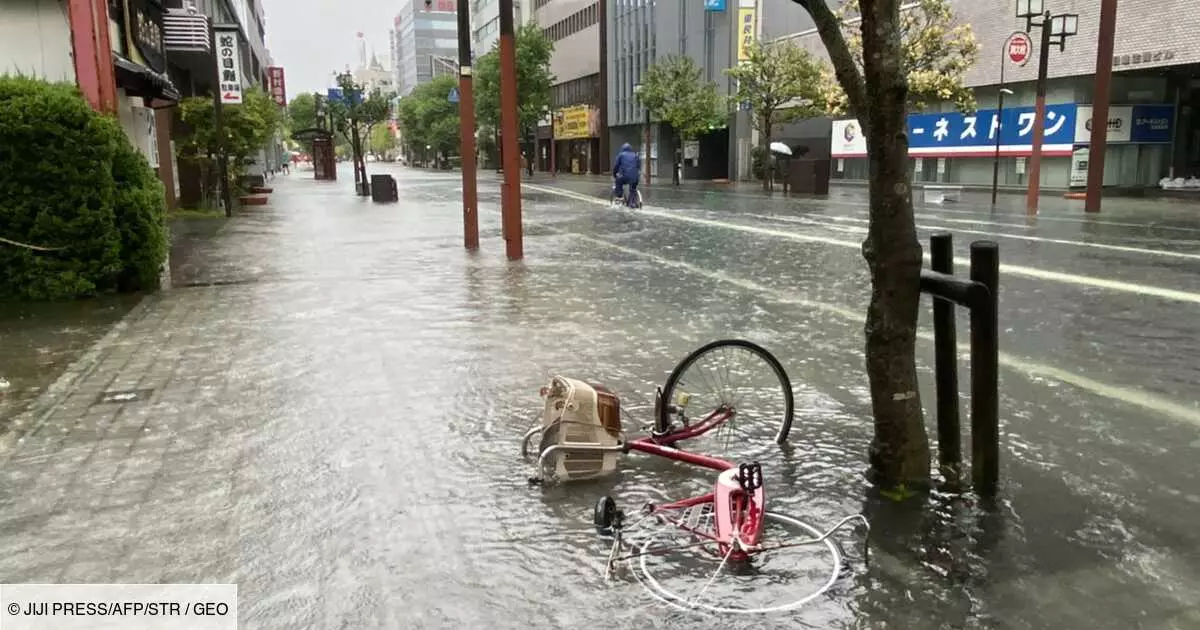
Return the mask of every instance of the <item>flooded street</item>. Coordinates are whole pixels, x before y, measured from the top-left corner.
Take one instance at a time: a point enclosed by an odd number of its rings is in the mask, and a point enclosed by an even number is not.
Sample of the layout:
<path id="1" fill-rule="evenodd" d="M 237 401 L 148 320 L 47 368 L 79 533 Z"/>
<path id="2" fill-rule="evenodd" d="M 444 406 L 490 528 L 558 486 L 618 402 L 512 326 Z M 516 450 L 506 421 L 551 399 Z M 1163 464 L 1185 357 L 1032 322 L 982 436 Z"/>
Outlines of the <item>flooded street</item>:
<path id="1" fill-rule="evenodd" d="M 508 263 L 499 234 L 499 181 L 481 174 L 481 251 L 463 251 L 459 175 L 372 164 L 371 171 L 396 174 L 402 202 L 388 205 L 355 198 L 349 169 L 336 185 L 312 181 L 310 171 L 279 178 L 269 206 L 246 209 L 217 233 L 200 235 L 173 272 L 175 287 L 142 301 L 75 366 L 60 389 L 14 381 L 11 395 L 37 401 L 0 455 L 0 577 L 2 582 L 237 582 L 241 623 L 248 628 L 847 628 L 1180 629 L 1200 627 L 1200 361 L 1200 217 L 1193 208 L 1113 199 L 1096 220 L 1062 209 L 1030 221 L 1015 208 L 917 207 L 921 236 L 948 228 L 963 259 L 971 239 L 1000 242 L 1002 501 L 997 510 L 983 510 L 963 498 L 935 495 L 925 505 L 900 506 L 874 496 L 862 475 L 872 434 L 861 328 L 870 286 L 859 248 L 865 228 L 864 192 L 843 188 L 828 200 L 768 199 L 749 192 L 647 189 L 643 212 L 608 209 L 604 182 L 564 178 L 525 186 L 525 261 Z M 631 579 L 604 582 L 606 546 L 590 522 L 596 498 L 611 493 L 624 508 L 706 492 L 714 481 L 711 472 L 638 455 L 627 456 L 611 480 L 531 488 L 518 442 L 540 413 L 538 390 L 555 373 L 606 384 L 637 422 L 651 423 L 654 392 L 678 361 L 705 342 L 742 337 L 763 345 L 781 360 L 793 383 L 796 411 L 788 446 L 746 445 L 763 466 L 771 508 L 825 528 L 858 511 L 872 519 L 871 561 L 860 561 L 861 537 L 841 536 L 855 560 L 828 592 L 798 611 L 768 617 L 716 617 L 673 611 Z M 919 358 L 933 439 L 932 331 L 926 298 Z M 969 366 L 963 360 L 964 424 Z"/>

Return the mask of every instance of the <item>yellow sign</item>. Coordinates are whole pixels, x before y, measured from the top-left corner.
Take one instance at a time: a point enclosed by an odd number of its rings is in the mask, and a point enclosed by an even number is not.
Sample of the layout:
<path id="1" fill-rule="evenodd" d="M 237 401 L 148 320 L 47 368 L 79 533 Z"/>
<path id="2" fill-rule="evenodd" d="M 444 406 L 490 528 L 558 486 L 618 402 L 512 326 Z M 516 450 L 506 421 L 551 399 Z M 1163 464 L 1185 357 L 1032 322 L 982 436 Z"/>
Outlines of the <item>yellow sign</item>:
<path id="1" fill-rule="evenodd" d="M 558 111 L 554 121 L 554 138 L 559 139 L 578 139 L 591 137 L 590 113 L 591 109 L 587 104 L 565 108 Z"/>
<path id="2" fill-rule="evenodd" d="M 754 7 L 743 7 L 738 9 L 738 23 L 737 58 L 739 62 L 749 60 L 749 50 L 755 41 L 756 29 L 756 11 Z"/>

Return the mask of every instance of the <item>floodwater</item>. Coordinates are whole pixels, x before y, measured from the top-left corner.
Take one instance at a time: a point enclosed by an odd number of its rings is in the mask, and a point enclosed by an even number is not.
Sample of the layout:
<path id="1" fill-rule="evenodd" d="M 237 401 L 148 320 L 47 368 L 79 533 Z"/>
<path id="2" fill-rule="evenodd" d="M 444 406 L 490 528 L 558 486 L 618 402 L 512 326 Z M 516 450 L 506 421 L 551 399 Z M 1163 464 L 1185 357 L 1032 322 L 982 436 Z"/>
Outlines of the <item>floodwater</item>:
<path id="1" fill-rule="evenodd" d="M 1179 629 L 1200 627 L 1200 522 L 1197 330 L 1194 301 L 1200 261 L 1152 252 L 1200 253 L 1200 225 L 1172 207 L 1157 228 L 1135 215 L 1130 226 L 1088 223 L 1064 212 L 1030 226 L 1017 214 L 921 208 L 921 225 L 992 232 L 958 237 L 960 255 L 971 238 L 996 238 L 1005 264 L 1054 271 L 1057 279 L 1001 272 L 1003 495 L 989 510 L 969 498 L 936 494 L 923 503 L 900 505 L 874 496 L 862 475 L 872 431 L 861 351 L 867 280 L 859 252 L 861 210 L 852 194 L 825 201 L 778 201 L 734 193 L 646 191 L 646 212 L 615 211 L 583 198 L 603 195 L 604 183 L 558 184 L 566 193 L 531 187 L 525 192 L 526 260 L 504 260 L 495 181 L 481 185 L 482 251 L 463 252 L 458 184 L 452 175 L 396 168 L 403 202 L 385 206 L 354 198 L 350 184 L 323 185 L 295 175 L 277 185 L 271 206 L 236 219 L 189 259 L 188 285 L 159 296 L 127 331 L 127 342 L 181 362 L 157 399 L 122 409 L 149 437 L 120 438 L 136 462 L 107 477 L 85 460 L 74 474 L 75 487 L 48 507 L 15 490 L 2 495 L 0 574 L 17 580 L 236 581 L 244 627 L 567 628 L 944 628 Z M 762 463 L 772 509 L 825 528 L 858 511 L 872 521 L 870 563 L 861 560 L 862 535 L 847 531 L 838 537 L 853 558 L 829 591 L 795 612 L 762 617 L 721 617 L 676 611 L 657 601 L 627 575 L 607 583 L 602 572 L 609 544 L 590 525 L 593 503 L 609 493 L 625 508 L 705 492 L 714 480 L 709 471 L 638 455 L 627 456 L 611 479 L 567 485 L 530 486 L 531 467 L 519 458 L 519 438 L 540 412 L 538 389 L 555 373 L 606 385 L 621 394 L 630 433 L 649 421 L 655 388 L 690 350 L 718 338 L 745 338 L 766 346 L 789 371 L 797 414 L 787 447 L 748 443 L 746 452 Z M 0 467 L 0 487 L 34 489 L 25 479 L 46 457 L 105 448 L 105 438 L 66 440 L 51 426 L 26 436 Z M 152 482 L 136 499 L 80 512 L 73 496 L 122 485 L 126 469 L 157 465 Z M 80 564 L 62 513 L 92 530 L 90 541 L 124 541 L 112 563 Z M 1016 239 L 1007 234 L 1153 250 L 1143 253 Z M 932 408 L 931 347 L 920 346 L 926 408 Z M 75 550 L 59 562 L 33 562 L 32 552 L 56 546 Z M 801 594 L 820 586 L 815 575 L 777 585 Z M 1145 294 L 1145 286 L 1180 290 L 1175 299 Z M 1122 284 L 1080 284 L 1079 277 L 1105 278 Z"/>

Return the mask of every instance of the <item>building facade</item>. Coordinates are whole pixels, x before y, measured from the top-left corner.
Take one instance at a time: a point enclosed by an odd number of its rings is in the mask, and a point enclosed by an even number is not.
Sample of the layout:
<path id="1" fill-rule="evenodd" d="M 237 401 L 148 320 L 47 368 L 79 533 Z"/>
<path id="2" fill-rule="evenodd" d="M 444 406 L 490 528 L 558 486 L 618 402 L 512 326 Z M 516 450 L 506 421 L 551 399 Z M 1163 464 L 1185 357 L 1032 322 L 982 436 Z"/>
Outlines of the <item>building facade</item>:
<path id="1" fill-rule="evenodd" d="M 548 170 L 553 156 L 557 171 L 579 173 L 597 173 L 605 171 L 610 157 L 601 154 L 601 139 L 608 131 L 600 114 L 604 98 L 604 85 L 600 79 L 600 19 L 601 3 L 597 0 L 534 0 L 534 19 L 554 45 L 549 71 L 555 78 L 551 101 L 551 115 L 538 129 L 537 164 L 539 169 Z"/>
<path id="2" fill-rule="evenodd" d="M 476 55 L 488 54 L 499 42 L 499 0 L 471 0 L 472 49 Z M 544 0 L 513 0 L 514 25 L 518 26 L 526 23 L 533 18 L 535 4 Z"/>
<path id="3" fill-rule="evenodd" d="M 405 0 L 394 20 L 392 32 L 394 38 L 390 48 L 394 51 L 393 69 L 396 89 L 401 96 L 407 95 L 418 86 L 429 81 L 435 76 L 446 73 L 447 59 L 452 63 L 457 59 L 457 22 L 455 0 L 432 0 L 427 9 L 423 0 Z M 449 72 L 453 72 L 452 64 Z"/>
<path id="4" fill-rule="evenodd" d="M 1104 180 L 1106 186 L 1133 189 L 1157 186 L 1161 178 L 1200 176 L 1200 42 L 1200 13 L 1192 0 L 1123 0 L 1117 17 Z M 964 79 L 975 91 L 979 111 L 967 116 L 946 103 L 909 116 L 909 133 L 914 181 L 991 186 L 993 161 L 999 152 L 1000 186 L 1027 186 L 1030 145 L 1040 31 L 1033 29 L 1034 49 L 1023 66 L 1007 59 L 1006 43 L 1012 32 L 1025 30 L 1025 20 L 1016 18 L 1012 7 L 966 0 L 951 1 L 957 20 L 971 25 L 980 46 L 979 61 Z M 1040 183 L 1050 189 L 1085 185 L 1099 22 L 1099 3 L 1076 0 L 1046 0 L 1044 7 L 1054 13 L 1078 13 L 1078 34 L 1067 39 L 1064 51 L 1052 45 L 1048 64 L 1046 143 Z M 849 180 L 866 180 L 865 150 L 854 121 L 842 120 L 829 123 L 830 151 L 835 160 L 834 177 Z M 826 58 L 824 48 L 815 32 L 809 29 L 784 38 Z M 1003 115 L 996 111 L 1001 86 L 1014 92 L 1005 97 Z"/>

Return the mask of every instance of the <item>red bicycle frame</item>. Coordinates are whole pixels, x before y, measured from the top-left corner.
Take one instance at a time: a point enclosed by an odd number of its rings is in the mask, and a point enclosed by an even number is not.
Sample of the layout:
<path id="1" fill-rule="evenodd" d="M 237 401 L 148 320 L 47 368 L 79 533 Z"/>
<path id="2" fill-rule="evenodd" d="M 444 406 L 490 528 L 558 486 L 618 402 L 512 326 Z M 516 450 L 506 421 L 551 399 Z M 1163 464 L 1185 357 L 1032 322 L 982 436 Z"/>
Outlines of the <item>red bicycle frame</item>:
<path id="1" fill-rule="evenodd" d="M 738 480 L 738 469 L 734 464 L 721 458 L 679 450 L 673 446 L 676 442 L 696 437 L 722 425 L 734 416 L 734 411 L 722 406 L 697 423 L 665 435 L 642 437 L 626 443 L 628 449 L 720 471 L 714 491 L 706 494 L 656 506 L 651 511 L 666 522 L 700 537 L 709 539 L 717 543 L 721 556 L 743 561 L 748 555 L 747 550 L 757 547 L 764 522 L 765 512 L 765 494 L 761 486 L 751 491 L 744 490 Z M 714 533 L 702 531 L 667 514 L 703 504 L 713 504 Z"/>

